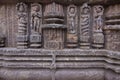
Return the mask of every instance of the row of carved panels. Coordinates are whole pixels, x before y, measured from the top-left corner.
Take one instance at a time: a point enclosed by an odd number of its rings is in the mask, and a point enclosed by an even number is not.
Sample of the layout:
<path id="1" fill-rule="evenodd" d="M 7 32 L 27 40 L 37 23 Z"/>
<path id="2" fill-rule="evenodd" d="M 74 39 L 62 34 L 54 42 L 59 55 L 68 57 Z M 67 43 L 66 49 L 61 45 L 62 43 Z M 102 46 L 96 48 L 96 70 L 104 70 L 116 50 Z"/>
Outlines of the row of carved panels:
<path id="1" fill-rule="evenodd" d="M 99 5 L 93 7 L 93 26 L 94 26 L 92 30 L 91 23 L 91 7 L 86 3 L 85 3 L 81 6 L 80 11 L 80 45 L 83 46 L 90 48 L 89 47 L 91 43 L 90 40 L 91 38 L 89 37 L 93 36 L 93 43 L 98 44 L 97 46 L 103 47 L 104 40 L 104 36 L 102 32 L 103 24 L 103 16 L 104 10 L 103 6 Z M 29 21 L 28 18 L 27 13 L 28 15 L 27 8 L 28 4 L 27 6 L 25 3 L 19 3 L 15 6 L 17 7 L 18 15 L 18 45 L 21 46 L 27 46 L 27 40 L 25 36 L 27 35 L 27 25 L 30 24 L 31 26 L 30 30 L 31 30 L 30 38 L 33 37 L 33 38 L 35 37 L 31 35 L 35 35 L 37 37 L 41 34 L 42 26 L 42 7 L 39 3 L 35 3 L 31 4 L 31 12 L 30 19 L 31 19 L 29 23 L 27 22 Z M 63 27 L 58 27 L 64 24 L 64 18 L 62 18 L 60 17 L 64 17 L 65 13 L 64 14 L 63 6 L 54 2 L 53 3 L 46 5 L 45 8 L 44 16 L 47 16 L 47 20 L 45 17 L 45 20 L 48 21 L 44 24 L 49 24 L 45 26 L 45 28 L 49 28 L 52 29 L 52 30 L 47 29 L 47 31 L 43 33 L 44 41 L 44 47 L 51 43 L 56 45 L 60 47 L 62 47 L 63 46 L 65 41 L 64 38 L 65 32 L 62 31 L 64 30 L 59 30 Z M 67 24 L 66 22 L 67 30 L 67 40 L 65 40 L 69 43 L 71 44 L 69 45 L 70 47 L 72 42 L 72 47 L 77 44 L 79 39 L 78 40 L 78 35 L 79 31 L 78 28 L 79 22 L 77 12 L 78 14 L 77 6 L 73 5 L 69 5 L 67 9 Z M 39 45 L 35 43 L 39 43 L 38 41 L 36 42 L 37 41 L 33 42 L 33 41 L 31 42 L 35 45 L 33 46 Z M 62 19 L 62 20 L 63 23 L 57 23 Z M 34 39 L 39 39 L 37 40 L 41 41 L 40 38 L 36 38 Z M 51 28 L 61 28 L 59 29 L 53 29 Z M 49 46 L 50 49 L 53 46 Z M 47 36 L 45 39 L 46 34 L 47 35 Z M 90 34 L 93 33 L 93 35 Z M 55 45 L 54 49 L 56 47 Z M 49 36 L 48 34 L 49 31 Z M 54 26 L 56 27 L 53 27 Z"/>

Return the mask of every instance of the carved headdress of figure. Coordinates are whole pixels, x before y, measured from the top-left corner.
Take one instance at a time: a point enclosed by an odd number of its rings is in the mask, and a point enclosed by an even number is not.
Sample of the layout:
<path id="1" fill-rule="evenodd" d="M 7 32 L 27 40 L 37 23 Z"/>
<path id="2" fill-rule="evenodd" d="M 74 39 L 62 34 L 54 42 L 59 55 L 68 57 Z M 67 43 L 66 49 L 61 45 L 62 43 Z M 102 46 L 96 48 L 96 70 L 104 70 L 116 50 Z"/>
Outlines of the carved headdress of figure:
<path id="1" fill-rule="evenodd" d="M 84 14 L 89 14 L 90 12 L 90 8 L 87 3 L 84 3 L 82 7 L 81 8 L 81 13 Z"/>
<path id="2" fill-rule="evenodd" d="M 41 16 L 42 18 L 42 6 L 38 3 L 35 3 L 31 4 L 31 23 L 32 33 L 39 33 L 40 32 L 41 34 L 41 28 L 40 27 L 42 23 Z"/>
<path id="3" fill-rule="evenodd" d="M 33 13 L 38 12 L 42 13 L 40 12 L 43 12 L 41 10 L 42 6 L 38 3 L 33 3 L 32 5 L 31 3 L 31 8 L 33 9 L 31 9 Z"/>
<path id="4" fill-rule="evenodd" d="M 20 4 L 19 2 L 16 6 L 16 10 L 19 12 L 26 12 L 27 11 L 27 7 L 26 4 L 21 2 Z"/>
<path id="5" fill-rule="evenodd" d="M 27 5 L 25 3 L 21 2 L 22 3 L 18 3 L 16 6 L 17 13 L 18 17 L 19 20 L 26 17 L 27 15 Z"/>
<path id="6" fill-rule="evenodd" d="M 75 16 L 77 12 L 77 7 L 75 5 L 71 5 L 68 7 L 68 11 L 66 12 L 70 12 L 67 14 L 70 16 Z"/>
<path id="7" fill-rule="evenodd" d="M 94 12 L 95 14 L 93 15 L 98 16 L 102 16 L 104 12 L 104 10 L 103 6 L 99 5 L 95 6 L 94 7 Z"/>

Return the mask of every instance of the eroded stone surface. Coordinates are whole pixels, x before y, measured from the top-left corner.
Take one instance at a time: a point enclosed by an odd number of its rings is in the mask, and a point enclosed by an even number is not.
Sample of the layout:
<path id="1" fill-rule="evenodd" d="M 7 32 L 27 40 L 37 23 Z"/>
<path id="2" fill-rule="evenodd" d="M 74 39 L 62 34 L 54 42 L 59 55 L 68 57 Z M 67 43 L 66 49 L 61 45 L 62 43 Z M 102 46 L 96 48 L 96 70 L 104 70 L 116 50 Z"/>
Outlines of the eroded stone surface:
<path id="1" fill-rule="evenodd" d="M 19 3 L 18 0 L 0 0 L 0 79 L 3 80 L 120 80 L 120 40 L 120 10 L 119 12 L 120 4 L 119 0 L 62 0 L 22 0 Z"/>

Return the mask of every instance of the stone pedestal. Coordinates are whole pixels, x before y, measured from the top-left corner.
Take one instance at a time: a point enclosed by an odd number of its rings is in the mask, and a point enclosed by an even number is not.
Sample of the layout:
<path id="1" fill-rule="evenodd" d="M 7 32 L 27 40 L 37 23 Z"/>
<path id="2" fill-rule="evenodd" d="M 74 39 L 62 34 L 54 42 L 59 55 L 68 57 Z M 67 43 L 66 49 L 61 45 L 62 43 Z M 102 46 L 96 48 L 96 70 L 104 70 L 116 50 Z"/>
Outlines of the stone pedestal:
<path id="1" fill-rule="evenodd" d="M 68 36 L 67 34 L 67 39 L 66 46 L 69 48 L 77 48 L 78 46 L 78 38 L 76 34 L 69 34 Z"/>
<path id="2" fill-rule="evenodd" d="M 40 34 L 36 33 L 37 34 L 31 34 L 30 37 L 30 48 L 40 48 L 42 46 L 42 42 L 41 38 L 42 38 Z"/>
<path id="3" fill-rule="evenodd" d="M 81 36 L 80 39 L 80 48 L 85 49 L 90 49 L 90 36 Z"/>
<path id="4" fill-rule="evenodd" d="M 24 49 L 28 48 L 28 36 L 26 35 L 17 35 L 17 48 L 22 49 Z"/>
<path id="5" fill-rule="evenodd" d="M 94 31 L 93 37 L 93 41 L 92 46 L 93 48 L 100 49 L 104 47 L 104 38 L 103 31 L 97 30 L 99 31 Z"/>

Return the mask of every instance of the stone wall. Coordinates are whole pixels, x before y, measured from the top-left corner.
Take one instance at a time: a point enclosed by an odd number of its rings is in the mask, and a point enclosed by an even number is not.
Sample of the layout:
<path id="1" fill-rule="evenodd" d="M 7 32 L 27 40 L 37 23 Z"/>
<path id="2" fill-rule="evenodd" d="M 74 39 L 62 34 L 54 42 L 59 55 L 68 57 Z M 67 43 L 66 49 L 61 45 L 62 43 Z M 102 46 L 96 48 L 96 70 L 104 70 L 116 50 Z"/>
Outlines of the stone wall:
<path id="1" fill-rule="evenodd" d="M 44 28 L 62 28 L 63 30 L 59 31 L 63 33 L 64 34 L 63 43 L 59 44 L 65 47 L 62 48 L 80 48 L 84 49 L 88 48 L 97 49 L 105 49 L 120 50 L 119 47 L 119 42 L 120 44 L 119 37 L 119 9 L 119 2 L 115 1 L 113 6 L 113 4 L 109 0 L 103 1 L 102 0 L 94 1 L 90 0 L 86 1 L 78 1 L 78 5 L 76 1 L 68 1 L 67 5 L 65 0 L 64 1 L 64 3 L 62 3 L 58 0 L 54 1 L 56 8 L 54 7 L 54 4 L 49 1 L 43 2 L 45 1 L 41 1 L 41 3 L 34 3 L 32 0 L 30 4 L 30 1 L 23 1 L 27 8 L 25 9 L 27 10 L 26 15 L 26 19 L 27 19 L 25 24 L 20 22 L 20 16 L 18 15 L 23 14 L 18 11 L 19 6 L 15 6 L 20 3 L 16 1 L 13 2 L 12 0 L 10 2 L 4 1 L 1 2 L 0 8 L 1 16 L 0 14 L 1 22 L 0 26 L 1 28 L 1 35 L 6 38 L 4 41 L 0 41 L 2 46 L 3 44 L 7 47 L 30 48 L 43 48 L 45 47 L 45 43 L 47 39 L 45 39 L 45 35 L 47 35 L 47 31 L 46 33 L 45 31 L 43 35 Z M 39 13 L 38 18 L 39 23 L 40 22 L 39 27 L 41 28 L 38 28 L 40 32 L 37 32 L 33 30 L 33 28 L 35 24 L 35 22 L 32 16 L 38 13 Z M 35 6 L 37 6 L 40 8 L 38 12 L 34 12 Z M 60 11 L 56 9 L 60 7 L 56 5 L 61 5 Z M 21 30 L 23 32 L 25 31 L 25 35 L 21 35 Z M 53 17 L 51 13 L 55 14 L 53 19 L 52 17 Z M 24 25 L 23 27 L 19 27 L 19 25 Z M 62 34 L 57 32 L 58 36 Z M 50 11 L 46 12 L 48 11 L 47 7 L 48 7 Z M 22 28 L 26 26 L 25 30 L 22 30 L 25 28 Z M 63 15 L 64 19 L 63 19 L 61 15 Z M 54 25 L 50 25 L 54 23 L 56 24 Z M 53 27 L 48 27 L 50 26 L 55 26 Z M 71 12 L 74 10 L 74 13 Z M 63 12 L 61 11 L 63 8 Z M 54 10 L 51 9 L 55 8 Z M 55 11 L 57 11 L 57 12 L 53 12 Z M 33 39 L 36 38 L 36 40 Z M 39 1 L 34 1 L 37 2 Z M 96 4 L 99 3 L 101 4 Z M 87 10 L 86 12 L 84 11 Z M 54 30 L 53 33 L 54 35 Z M 113 36 L 112 38 L 110 37 Z M 56 41 L 59 42 L 61 41 Z"/>
<path id="2" fill-rule="evenodd" d="M 0 70 L 0 76 L 1 80 L 27 80 L 31 79 L 38 80 L 40 79 L 45 80 L 84 80 L 119 80 L 120 78 L 120 56 L 119 52 L 117 52 L 106 50 L 87 50 L 73 49 L 57 50 L 46 50 L 42 49 L 40 50 L 30 49 L 26 50 L 20 49 L 19 50 L 13 49 L 0 49 L 0 59 L 1 57 L 0 65 L 1 69 Z"/>
<path id="3" fill-rule="evenodd" d="M 6 44 L 5 42 L 6 47 L 16 47 L 16 42 L 17 28 L 17 22 L 16 13 L 16 9 L 15 5 L 17 4 L 9 4 L 5 3 L 7 4 L 0 4 L 0 28 L 1 32 L 0 30 L 1 34 L 3 34 L 6 38 L 6 42 L 5 40 Z"/>
<path id="4" fill-rule="evenodd" d="M 120 51 L 120 47 L 119 49 L 120 45 L 120 20 L 119 22 L 120 16 L 120 10 L 119 12 L 120 5 L 118 4 L 114 5 L 112 5 L 107 8 L 106 9 L 106 14 L 105 12 L 106 17 L 105 15 L 106 22 L 105 20 L 106 25 L 104 31 L 105 29 L 106 41 L 106 48 L 110 50 L 110 49 L 115 50 L 116 50 Z"/>
<path id="5" fill-rule="evenodd" d="M 61 0 L 8 0 L 0 0 L 0 80 L 120 80 L 120 22 L 120 1 L 118 0 Z"/>

